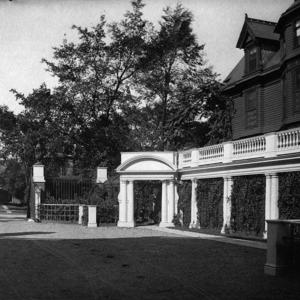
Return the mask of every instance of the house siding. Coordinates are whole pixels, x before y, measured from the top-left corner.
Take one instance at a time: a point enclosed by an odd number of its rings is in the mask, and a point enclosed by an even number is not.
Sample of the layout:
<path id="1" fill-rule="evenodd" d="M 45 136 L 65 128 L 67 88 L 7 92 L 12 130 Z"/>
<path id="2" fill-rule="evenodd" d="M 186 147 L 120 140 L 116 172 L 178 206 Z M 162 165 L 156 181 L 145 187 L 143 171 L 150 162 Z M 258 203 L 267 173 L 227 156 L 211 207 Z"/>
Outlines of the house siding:
<path id="1" fill-rule="evenodd" d="M 265 133 L 274 131 L 278 131 L 282 125 L 283 113 L 282 94 L 281 81 L 280 80 L 264 86 L 262 90 L 263 106 L 264 117 L 263 132 Z"/>
<path id="2" fill-rule="evenodd" d="M 253 128 L 247 128 L 246 119 L 246 111 L 245 94 L 246 90 L 241 96 L 239 96 L 233 99 L 234 105 L 234 113 L 232 126 L 233 132 L 233 138 L 234 140 L 242 138 L 247 136 L 256 135 L 262 133 L 263 124 L 263 120 L 262 99 L 262 89 L 258 87 L 256 87 L 257 95 L 258 99 L 257 104 L 257 124 L 258 125 Z"/>

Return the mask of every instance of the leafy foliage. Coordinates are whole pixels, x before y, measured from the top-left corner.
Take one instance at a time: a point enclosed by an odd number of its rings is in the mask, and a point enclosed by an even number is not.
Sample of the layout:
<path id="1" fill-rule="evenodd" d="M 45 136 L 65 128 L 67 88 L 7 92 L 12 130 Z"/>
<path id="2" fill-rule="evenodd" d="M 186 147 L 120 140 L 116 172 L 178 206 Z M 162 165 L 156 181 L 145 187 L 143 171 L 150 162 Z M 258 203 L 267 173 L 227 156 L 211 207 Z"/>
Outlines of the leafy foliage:
<path id="1" fill-rule="evenodd" d="M 148 45 L 145 60 L 145 66 L 143 70 L 136 75 L 136 83 L 138 87 L 138 91 L 151 109 L 157 120 L 152 131 L 159 131 L 159 138 L 152 147 L 156 149 L 174 149 L 182 147 L 187 143 L 192 143 L 197 147 L 205 141 L 204 137 L 207 130 L 202 133 L 200 141 L 192 139 L 195 137 L 193 127 L 197 128 L 196 123 L 201 127 L 201 119 L 205 117 L 209 117 L 210 113 L 205 108 L 212 99 L 216 98 L 220 90 L 220 86 L 216 79 L 217 75 L 209 67 L 205 67 L 203 50 L 204 46 L 198 43 L 191 27 L 193 17 L 191 12 L 178 4 L 173 10 L 168 6 L 164 11 L 158 32 L 154 35 L 150 44 Z M 184 142 L 187 135 L 189 137 L 188 141 Z M 207 129 L 203 125 L 202 130 Z M 193 133 L 189 135 L 190 129 Z"/>
<path id="2" fill-rule="evenodd" d="M 177 218 L 174 219 L 178 221 L 180 214 L 181 216 L 180 211 L 182 211 L 182 225 L 185 227 L 189 227 L 191 220 L 191 192 L 192 186 L 190 181 L 184 181 L 180 184 L 179 184 L 177 189 L 179 198 L 178 197 L 178 202 L 177 206 L 178 210 Z M 181 222 L 177 222 L 178 225 L 181 225 Z"/>
<path id="3" fill-rule="evenodd" d="M 279 218 L 284 219 L 300 219 L 300 172 L 291 172 L 289 173 L 283 173 L 279 174 L 279 199 L 278 203 L 279 211 Z"/>
<path id="4" fill-rule="evenodd" d="M 38 160 L 47 166 L 47 172 L 55 174 L 56 170 L 65 164 L 66 159 L 73 159 L 74 168 L 83 169 L 106 165 L 111 171 L 120 163 L 120 151 L 159 150 L 163 149 L 176 150 L 181 148 L 202 146 L 215 136 L 220 140 L 225 133 L 218 130 L 227 126 L 231 118 L 223 117 L 223 109 L 226 105 L 220 95 L 221 85 L 212 69 L 206 66 L 203 50 L 205 46 L 198 43 L 192 29 L 193 14 L 181 5 L 165 8 L 157 30 L 143 15 L 144 4 L 142 0 L 131 1 L 132 7 L 118 22 L 107 23 L 105 16 L 101 16 L 98 24 L 91 28 L 83 28 L 74 24 L 73 29 L 78 33 L 77 41 L 68 41 L 66 37 L 60 46 L 54 47 L 53 60 L 42 60 L 51 74 L 59 80 L 57 86 L 51 90 L 43 83 L 28 95 L 12 90 L 19 102 L 24 105 L 24 110 L 16 116 L 5 107 L 0 107 L 0 133 L 1 143 L 0 156 L 6 159 L 11 157 L 20 163 L 26 186 L 29 186 L 31 167 Z M 211 123 L 221 124 L 215 135 L 211 133 Z M 25 194 L 25 199 L 29 200 L 29 188 Z"/>
<path id="5" fill-rule="evenodd" d="M 134 183 L 135 215 L 135 219 L 140 223 L 146 222 L 150 222 L 159 223 L 161 219 L 161 183 L 157 181 L 135 181 Z"/>
<path id="6" fill-rule="evenodd" d="M 262 175 L 256 175 L 254 176 L 248 176 L 234 177 L 234 181 L 233 185 L 231 201 L 232 202 L 231 217 L 231 230 L 241 232 L 252 235 L 261 235 L 263 234 L 265 218 L 265 210 L 264 206 L 265 200 L 265 177 Z"/>
<path id="7" fill-rule="evenodd" d="M 199 219 L 200 227 L 205 228 L 209 228 L 213 229 L 216 228 L 220 229 L 223 224 L 223 178 L 213 178 L 211 179 L 204 179 L 198 180 L 197 195 L 198 219 Z"/>

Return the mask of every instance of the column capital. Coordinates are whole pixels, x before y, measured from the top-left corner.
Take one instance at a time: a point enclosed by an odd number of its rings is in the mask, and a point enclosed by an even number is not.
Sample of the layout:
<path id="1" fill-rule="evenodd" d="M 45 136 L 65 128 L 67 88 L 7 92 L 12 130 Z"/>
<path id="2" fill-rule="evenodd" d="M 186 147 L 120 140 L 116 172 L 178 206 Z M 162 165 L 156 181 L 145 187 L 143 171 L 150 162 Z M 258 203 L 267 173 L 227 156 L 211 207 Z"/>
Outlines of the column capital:
<path id="1" fill-rule="evenodd" d="M 266 172 L 265 175 L 267 177 L 278 177 L 278 173 L 274 172 Z"/>
<path id="2" fill-rule="evenodd" d="M 233 176 L 227 175 L 222 177 L 224 178 L 222 179 L 227 180 L 232 180 Z"/>
<path id="3" fill-rule="evenodd" d="M 192 183 L 197 184 L 197 180 L 199 179 L 196 178 L 192 178 L 191 181 Z"/>

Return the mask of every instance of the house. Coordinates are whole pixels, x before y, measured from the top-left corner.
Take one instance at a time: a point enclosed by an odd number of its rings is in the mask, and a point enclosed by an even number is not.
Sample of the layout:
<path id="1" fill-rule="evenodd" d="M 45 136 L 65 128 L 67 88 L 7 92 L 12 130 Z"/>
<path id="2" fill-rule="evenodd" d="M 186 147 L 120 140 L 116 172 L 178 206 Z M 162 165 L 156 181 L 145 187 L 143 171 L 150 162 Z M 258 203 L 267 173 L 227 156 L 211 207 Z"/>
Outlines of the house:
<path id="1" fill-rule="evenodd" d="M 118 226 L 129 227 L 135 226 L 134 213 L 134 197 L 133 188 L 135 180 L 160 180 L 162 184 L 161 226 L 173 226 L 173 217 L 178 211 L 178 196 L 176 185 L 189 184 L 191 189 L 190 210 L 190 227 L 215 227 L 223 233 L 237 231 L 251 232 L 266 237 L 267 233 L 266 220 L 282 218 L 300 218 L 300 1 L 296 0 L 280 17 L 277 23 L 251 18 L 246 15 L 236 47 L 244 50 L 244 55 L 225 80 L 223 93 L 233 101 L 235 113 L 233 117 L 233 136 L 232 141 L 206 147 L 175 152 L 137 152 L 121 154 L 121 164 L 117 170 L 120 175 L 119 214 Z"/>

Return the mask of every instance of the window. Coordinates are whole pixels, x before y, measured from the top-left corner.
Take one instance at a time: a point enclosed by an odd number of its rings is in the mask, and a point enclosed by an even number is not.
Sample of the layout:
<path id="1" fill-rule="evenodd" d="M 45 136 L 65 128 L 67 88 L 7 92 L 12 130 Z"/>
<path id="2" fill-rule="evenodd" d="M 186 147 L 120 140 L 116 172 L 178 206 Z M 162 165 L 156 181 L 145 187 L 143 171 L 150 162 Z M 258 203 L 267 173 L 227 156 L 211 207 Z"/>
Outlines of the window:
<path id="1" fill-rule="evenodd" d="M 295 24 L 295 47 L 299 47 L 300 45 L 300 19 L 296 21 Z"/>
<path id="2" fill-rule="evenodd" d="M 249 60 L 248 71 L 251 72 L 255 71 L 257 67 L 257 48 L 252 48 L 251 50 L 250 48 L 249 55 Z"/>
<path id="3" fill-rule="evenodd" d="M 294 101 L 295 111 L 299 112 L 300 110 L 300 68 L 297 68 L 294 72 Z"/>
<path id="4" fill-rule="evenodd" d="M 257 127 L 257 117 L 258 109 L 257 93 L 255 89 L 247 92 L 246 92 L 245 96 L 246 118 L 246 128 L 252 128 Z"/>

